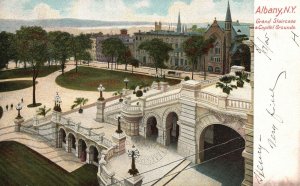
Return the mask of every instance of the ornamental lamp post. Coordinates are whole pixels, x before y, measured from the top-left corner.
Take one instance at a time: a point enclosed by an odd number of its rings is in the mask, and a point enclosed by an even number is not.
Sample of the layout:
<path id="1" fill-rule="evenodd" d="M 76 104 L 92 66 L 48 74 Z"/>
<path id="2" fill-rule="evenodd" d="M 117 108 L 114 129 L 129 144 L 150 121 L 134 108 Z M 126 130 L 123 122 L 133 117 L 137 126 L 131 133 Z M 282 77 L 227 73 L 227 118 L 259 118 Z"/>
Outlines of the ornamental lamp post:
<path id="1" fill-rule="evenodd" d="M 115 132 L 119 134 L 123 133 L 123 131 L 121 129 L 121 122 L 120 121 L 122 117 L 121 114 L 118 114 L 117 117 L 118 123 L 118 127 L 116 131 Z"/>
<path id="2" fill-rule="evenodd" d="M 124 80 L 125 85 L 125 89 L 127 89 L 129 80 L 126 78 Z"/>
<path id="3" fill-rule="evenodd" d="M 102 92 L 106 89 L 101 85 L 103 84 L 100 84 L 98 88 L 97 88 L 100 93 L 100 98 L 99 96 L 98 100 L 103 101 L 104 100 Z"/>
<path id="4" fill-rule="evenodd" d="M 16 107 L 17 112 L 18 110 L 18 114 L 16 118 L 17 119 L 21 119 L 22 117 L 20 114 L 21 109 L 22 111 L 22 106 L 20 102 L 19 102 Z"/>
<path id="5" fill-rule="evenodd" d="M 135 159 L 139 158 L 140 155 L 138 149 L 136 149 L 134 145 L 133 145 L 131 150 L 128 150 L 128 156 L 132 158 L 131 168 L 128 172 L 130 175 L 135 176 L 139 173 L 137 169 L 136 168 L 135 163 Z"/>
<path id="6" fill-rule="evenodd" d="M 54 104 L 55 102 L 54 110 L 58 112 L 61 112 L 61 108 L 60 105 L 62 102 L 60 97 L 57 91 L 56 94 L 54 98 Z"/>

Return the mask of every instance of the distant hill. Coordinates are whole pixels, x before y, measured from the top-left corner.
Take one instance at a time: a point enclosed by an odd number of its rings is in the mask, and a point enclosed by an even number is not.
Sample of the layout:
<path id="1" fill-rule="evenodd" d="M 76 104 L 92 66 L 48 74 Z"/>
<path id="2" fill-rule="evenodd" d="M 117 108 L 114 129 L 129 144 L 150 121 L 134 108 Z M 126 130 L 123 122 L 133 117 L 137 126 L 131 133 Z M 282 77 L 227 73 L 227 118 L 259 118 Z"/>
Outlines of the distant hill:
<path id="1" fill-rule="evenodd" d="M 45 28 L 64 27 L 99 27 L 118 26 L 132 26 L 147 25 L 151 25 L 154 23 L 150 22 L 135 22 L 115 21 L 108 21 L 88 20 L 74 19 L 68 18 L 64 18 L 66 19 L 54 19 L 34 20 L 16 20 L 0 19 L 0 31 L 3 31 L 14 32 L 22 26 L 40 26 Z"/>
<path id="2" fill-rule="evenodd" d="M 107 27 L 128 27 L 133 26 L 137 27 L 142 26 L 153 26 L 154 29 L 154 23 L 152 22 L 140 22 L 116 21 L 112 21 L 90 20 L 86 20 L 69 18 L 65 18 L 63 19 L 54 19 L 32 20 L 20 20 L 0 19 L 0 31 L 14 32 L 20 28 L 22 26 L 40 26 L 44 28 L 47 28 L 51 30 L 51 28 L 64 28 L 68 27 L 73 28 L 86 28 Z M 190 27 L 195 24 L 199 27 L 207 27 L 208 23 L 188 23 L 187 26 Z M 168 28 L 169 24 L 170 23 L 162 23 Z M 176 25 L 176 23 L 172 23 L 172 27 Z"/>

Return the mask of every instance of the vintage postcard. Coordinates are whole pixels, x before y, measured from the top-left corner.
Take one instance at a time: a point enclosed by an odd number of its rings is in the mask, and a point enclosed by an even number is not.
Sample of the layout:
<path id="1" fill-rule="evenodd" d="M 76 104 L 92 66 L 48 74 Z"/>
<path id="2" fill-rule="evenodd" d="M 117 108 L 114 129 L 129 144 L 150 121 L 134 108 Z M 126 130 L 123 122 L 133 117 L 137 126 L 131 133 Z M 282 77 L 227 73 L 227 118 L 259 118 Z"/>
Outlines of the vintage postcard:
<path id="1" fill-rule="evenodd" d="M 62 185 L 139 186 L 143 185 L 198 186 L 300 185 L 299 121 L 300 105 L 297 101 L 300 90 L 296 83 L 300 80 L 298 73 L 300 45 L 299 12 L 300 1 L 290 0 L 103 0 L 0 0 L 0 185 Z"/>

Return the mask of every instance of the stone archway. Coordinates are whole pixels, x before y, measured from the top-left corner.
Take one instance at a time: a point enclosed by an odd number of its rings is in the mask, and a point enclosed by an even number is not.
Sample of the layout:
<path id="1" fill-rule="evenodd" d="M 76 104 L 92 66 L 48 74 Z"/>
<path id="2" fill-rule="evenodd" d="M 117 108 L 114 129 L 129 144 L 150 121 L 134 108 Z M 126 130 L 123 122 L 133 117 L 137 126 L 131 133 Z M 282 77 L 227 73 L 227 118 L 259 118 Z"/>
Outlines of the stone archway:
<path id="1" fill-rule="evenodd" d="M 205 136 L 202 135 L 204 131 L 210 133 L 212 133 L 213 127 L 206 128 L 209 126 L 216 125 L 222 125 L 232 129 L 233 130 L 239 134 L 243 139 L 245 142 L 245 134 L 244 127 L 243 129 L 244 123 L 238 118 L 236 118 L 232 116 L 230 116 L 219 114 L 216 115 L 212 113 L 206 113 L 201 116 L 197 119 L 196 130 L 196 139 L 197 147 L 196 151 L 198 155 L 202 150 L 203 152 L 203 147 L 204 143 L 202 143 L 204 139 L 203 139 Z M 199 160 L 200 154 L 199 156 L 195 156 L 196 162 L 197 163 L 201 162 L 200 158 Z M 209 140 L 209 136 L 208 134 L 205 139 Z"/>
<path id="2" fill-rule="evenodd" d="M 65 148 L 66 144 L 66 133 L 64 129 L 62 128 L 60 128 L 58 132 L 58 147 L 61 148 Z"/>
<path id="3" fill-rule="evenodd" d="M 68 146 L 68 152 L 72 152 L 72 153 L 76 154 L 76 139 L 74 134 L 73 133 L 69 133 L 68 136 L 68 144 L 67 142 Z"/>
<path id="4" fill-rule="evenodd" d="M 177 113 L 175 112 L 170 112 L 166 115 L 165 124 L 166 133 L 165 142 L 166 140 L 165 144 L 168 145 L 172 144 L 173 146 L 174 144 L 177 149 L 177 144 L 180 132 L 180 128 L 178 124 L 178 119 L 179 117 Z"/>
<path id="5" fill-rule="evenodd" d="M 157 124 L 158 126 L 157 118 L 154 116 L 150 117 L 149 117 L 146 122 L 146 138 L 149 138 L 154 140 L 155 142 L 158 136 L 158 128 Z"/>
<path id="6" fill-rule="evenodd" d="M 86 142 L 82 139 L 79 139 L 77 144 L 78 146 L 77 145 L 78 152 L 77 152 L 78 154 L 78 158 L 82 161 L 80 162 L 85 162 L 87 158 L 87 146 Z"/>
<path id="7" fill-rule="evenodd" d="M 149 113 L 144 115 L 143 119 L 142 117 L 141 125 L 139 131 L 139 135 L 144 136 L 146 139 L 147 137 L 147 132 L 149 132 L 147 127 L 148 127 L 149 122 L 152 122 L 149 119 L 154 117 L 156 121 L 156 127 L 159 129 L 163 128 L 162 127 L 161 121 L 161 117 L 157 114 L 155 112 L 151 112 Z"/>
<path id="8" fill-rule="evenodd" d="M 98 160 L 99 150 L 93 145 L 92 144 L 89 148 L 89 162 L 92 164 L 98 165 Z"/>
<path id="9" fill-rule="evenodd" d="M 214 177 L 223 184 L 231 183 L 234 185 L 240 185 L 243 181 L 245 165 L 244 164 L 244 159 L 242 153 L 245 147 L 245 135 L 243 127 L 245 123 L 237 117 L 222 115 L 215 115 L 211 113 L 208 113 L 197 119 L 196 130 L 196 137 L 197 147 L 196 154 L 195 158 L 197 163 L 207 162 L 205 164 L 201 164 L 196 166 L 196 170 L 210 177 Z"/>

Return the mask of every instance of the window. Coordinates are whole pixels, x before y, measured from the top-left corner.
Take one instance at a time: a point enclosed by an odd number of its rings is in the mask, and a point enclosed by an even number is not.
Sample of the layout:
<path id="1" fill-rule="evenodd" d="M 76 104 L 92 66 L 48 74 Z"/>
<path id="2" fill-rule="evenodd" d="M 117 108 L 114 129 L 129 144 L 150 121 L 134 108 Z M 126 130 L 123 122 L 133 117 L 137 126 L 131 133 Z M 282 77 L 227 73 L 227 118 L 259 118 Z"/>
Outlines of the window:
<path id="1" fill-rule="evenodd" d="M 220 68 L 219 67 L 215 67 L 215 72 L 220 73 Z"/>
<path id="2" fill-rule="evenodd" d="M 220 63 L 220 57 L 214 57 L 214 60 L 213 61 L 218 63 L 219 61 Z"/>
<path id="3" fill-rule="evenodd" d="M 213 67 L 212 66 L 208 66 L 208 72 L 212 72 L 213 71 Z"/>
<path id="4" fill-rule="evenodd" d="M 180 60 L 180 65 L 183 66 L 183 59 Z"/>
<path id="5" fill-rule="evenodd" d="M 187 60 L 185 60 L 185 65 L 187 65 Z"/>

